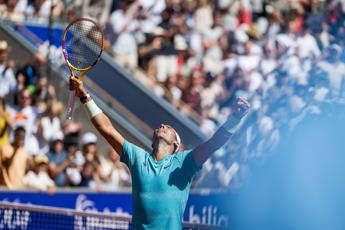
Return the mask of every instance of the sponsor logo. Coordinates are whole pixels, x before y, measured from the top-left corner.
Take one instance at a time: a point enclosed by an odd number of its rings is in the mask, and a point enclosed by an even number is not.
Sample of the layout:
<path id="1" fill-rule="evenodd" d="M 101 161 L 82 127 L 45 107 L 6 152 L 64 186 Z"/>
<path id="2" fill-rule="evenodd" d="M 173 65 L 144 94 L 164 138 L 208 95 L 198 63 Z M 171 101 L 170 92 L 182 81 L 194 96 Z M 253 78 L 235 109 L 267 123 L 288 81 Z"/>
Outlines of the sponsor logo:
<path id="1" fill-rule="evenodd" d="M 74 230 L 95 229 L 93 228 L 100 229 L 129 229 L 129 222 L 111 219 L 112 218 L 104 218 L 88 216 L 75 216 L 74 221 Z M 86 212 L 99 212 L 99 210 L 95 207 L 95 203 L 91 200 L 88 199 L 86 195 L 81 194 L 77 197 L 76 202 L 76 210 Z M 122 208 L 117 208 L 115 212 L 110 212 L 110 209 L 106 207 L 103 209 L 103 213 L 110 214 L 114 214 L 120 216 L 130 217 L 129 213 L 123 211 Z"/>
<path id="2" fill-rule="evenodd" d="M 29 211 L 23 211 L 11 209 L 0 209 L 0 229 L 19 229 L 17 228 L 23 229 L 27 229 L 30 219 L 30 215 Z"/>
<path id="3" fill-rule="evenodd" d="M 228 225 L 228 216 L 224 214 L 217 213 L 219 209 L 215 206 L 210 205 L 208 206 L 203 206 L 201 210 L 201 213 L 196 211 L 194 205 L 189 206 L 189 217 L 188 221 L 192 223 L 202 224 L 215 225 L 227 227 Z"/>

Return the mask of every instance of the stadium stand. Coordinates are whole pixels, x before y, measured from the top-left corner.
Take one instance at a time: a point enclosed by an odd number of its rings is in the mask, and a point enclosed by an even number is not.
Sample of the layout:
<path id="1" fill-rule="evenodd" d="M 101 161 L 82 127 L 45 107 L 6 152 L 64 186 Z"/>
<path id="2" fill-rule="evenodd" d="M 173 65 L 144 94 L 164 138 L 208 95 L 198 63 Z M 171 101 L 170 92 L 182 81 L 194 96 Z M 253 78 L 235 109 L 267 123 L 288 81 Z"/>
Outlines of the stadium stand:
<path id="1" fill-rule="evenodd" d="M 150 101 L 144 104 L 152 104 L 150 111 L 158 111 L 159 116 L 164 115 L 168 122 L 181 125 L 178 129 L 185 130 L 184 138 L 193 137 L 186 142 L 188 147 L 211 135 L 230 113 L 229 106 L 238 95 L 244 97 L 252 103 L 253 111 L 243 125 L 247 132 L 240 132 L 230 141 L 228 145 L 208 161 L 195 185 L 201 187 L 212 187 L 237 188 L 248 174 L 248 162 L 254 159 L 262 159 L 275 149 L 281 139 L 287 138 L 306 115 L 323 113 L 344 104 L 344 30 L 344 1 L 233 1 L 229 0 L 217 1 L 167 1 L 163 0 L 151 1 L 130 0 L 112 1 L 72 1 L 65 4 L 65 11 L 61 11 L 62 1 L 57 0 L 52 7 L 46 0 L 39 4 L 22 1 L 1 4 L 0 14 L 3 19 L 15 22 L 17 32 L 23 32 L 26 21 L 47 24 L 49 20 L 46 9 L 52 9 L 53 21 L 64 23 L 79 15 L 98 19 L 106 34 L 108 55 L 98 67 L 105 71 L 117 71 L 115 75 L 123 75 L 116 80 L 119 84 L 103 86 L 97 81 L 110 83 L 106 76 L 89 79 L 88 83 L 91 89 L 105 91 L 99 101 L 103 107 L 121 107 L 138 125 L 128 124 L 133 139 L 140 131 L 145 134 L 143 146 L 149 147 L 149 133 L 156 124 L 149 113 L 145 114 L 142 108 L 127 104 L 127 95 L 120 90 L 133 86 L 134 97 Z M 53 88 L 41 90 L 17 74 L 16 87 L 13 86 L 13 74 L 28 60 L 14 54 L 15 62 L 7 59 L 5 71 L 8 87 L 3 90 L 6 104 L 15 105 L 16 101 L 11 97 L 25 87 L 46 100 L 53 96 Z M 80 123 L 62 126 L 62 131 L 70 130 L 80 130 Z M 0 45 L 5 52 L 10 39 L 4 40 Z M 35 106 L 40 109 L 44 108 L 40 100 Z M 40 50 L 45 51 L 45 44 L 41 44 Z M 116 116 L 119 111 L 108 111 Z M 63 95 L 58 95 L 59 100 L 64 101 Z M 145 121 L 141 124 L 137 117 Z M 39 84 L 46 84 L 43 79 Z M 54 82 L 55 88 L 60 83 Z M 98 10 L 106 7 L 106 11 Z M 97 68 L 93 74 L 97 75 Z"/>
<path id="2" fill-rule="evenodd" d="M 263 162 L 273 154 L 280 143 L 291 138 L 296 130 L 306 119 L 317 120 L 320 116 L 334 118 L 345 117 L 345 0 L 298 0 L 294 1 L 274 0 L 119 0 L 82 1 L 78 0 L 65 1 L 59 0 L 9 0 L 0 2 L 0 183 L 1 189 L 0 196 L 7 200 L 16 200 L 20 196 L 22 202 L 41 201 L 51 205 L 72 205 L 63 202 L 67 198 L 73 201 L 74 208 L 88 214 L 74 213 L 85 220 L 96 207 L 108 212 L 109 192 L 128 207 L 131 181 L 129 173 L 103 139 L 99 137 L 84 115 L 83 107 L 77 105 L 74 122 L 66 122 L 64 118 L 64 106 L 67 99 L 67 74 L 60 49 L 61 33 L 69 21 L 80 16 L 96 19 L 106 34 L 106 53 L 85 81 L 88 89 L 97 103 L 109 116 L 116 127 L 130 140 L 150 150 L 152 130 L 163 120 L 177 128 L 188 149 L 213 134 L 231 112 L 230 106 L 239 95 L 252 103 L 252 110 L 240 129 L 225 147 L 216 152 L 205 164 L 193 184 L 194 192 L 184 214 L 191 222 L 227 226 L 229 219 L 223 208 L 224 192 L 236 192 L 251 176 L 250 164 Z M 0 203 L 0 219 L 8 221 L 1 224 L 13 225 L 19 219 L 26 221 L 27 210 L 40 214 L 41 208 L 4 203 Z M 50 204 L 52 193 L 60 203 Z M 69 210 L 65 210 L 62 219 L 70 219 Z M 130 212 L 127 208 L 115 212 Z M 43 215 L 49 215 L 50 210 L 44 210 Z"/>

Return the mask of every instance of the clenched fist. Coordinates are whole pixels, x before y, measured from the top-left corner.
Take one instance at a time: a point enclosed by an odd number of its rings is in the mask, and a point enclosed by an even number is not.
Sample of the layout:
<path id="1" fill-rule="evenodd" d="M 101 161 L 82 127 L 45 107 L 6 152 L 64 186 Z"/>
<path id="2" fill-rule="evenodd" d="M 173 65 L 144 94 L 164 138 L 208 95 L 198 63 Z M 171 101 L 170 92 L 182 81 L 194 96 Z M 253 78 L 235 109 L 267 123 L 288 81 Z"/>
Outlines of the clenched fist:
<path id="1" fill-rule="evenodd" d="M 78 97 L 82 97 L 86 95 L 87 93 L 87 91 L 85 89 L 82 81 L 77 79 L 76 77 L 72 76 L 70 77 L 69 86 L 70 90 L 75 90 L 77 98 Z"/>
<path id="2" fill-rule="evenodd" d="M 240 97 L 238 97 L 237 96 L 236 101 L 232 107 L 232 111 L 233 116 L 234 116 L 239 119 L 243 118 L 247 113 L 248 115 L 249 109 L 250 111 L 250 106 L 249 102 L 244 99 Z"/>

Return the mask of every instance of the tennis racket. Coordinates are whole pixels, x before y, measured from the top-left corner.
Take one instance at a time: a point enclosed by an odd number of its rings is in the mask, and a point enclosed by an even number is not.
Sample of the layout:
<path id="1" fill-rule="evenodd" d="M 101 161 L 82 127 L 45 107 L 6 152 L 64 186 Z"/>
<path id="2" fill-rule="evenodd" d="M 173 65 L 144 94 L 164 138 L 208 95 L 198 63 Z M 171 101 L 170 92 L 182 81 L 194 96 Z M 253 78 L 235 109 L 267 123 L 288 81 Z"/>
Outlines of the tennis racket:
<path id="1" fill-rule="evenodd" d="M 100 59 L 103 49 L 103 32 L 97 25 L 94 21 L 86 18 L 79 18 L 70 23 L 66 28 L 63 35 L 62 44 L 62 49 L 64 58 L 71 73 L 71 75 L 81 80 L 96 64 Z M 68 103 L 66 113 L 66 118 L 70 120 L 72 116 L 74 108 L 75 98 L 75 91 L 69 91 Z"/>

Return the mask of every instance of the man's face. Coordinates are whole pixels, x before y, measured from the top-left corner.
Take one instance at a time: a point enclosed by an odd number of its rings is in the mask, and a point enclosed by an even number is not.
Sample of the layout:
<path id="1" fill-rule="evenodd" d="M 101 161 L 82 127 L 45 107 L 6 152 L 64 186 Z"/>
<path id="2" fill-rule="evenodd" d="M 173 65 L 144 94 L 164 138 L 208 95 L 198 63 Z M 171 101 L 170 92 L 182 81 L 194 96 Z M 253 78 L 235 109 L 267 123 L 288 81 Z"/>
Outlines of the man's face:
<path id="1" fill-rule="evenodd" d="M 4 63 L 7 59 L 8 54 L 6 50 L 0 50 L 0 63 Z"/>
<path id="2" fill-rule="evenodd" d="M 29 91 L 28 90 L 24 90 L 19 96 L 19 106 L 22 108 L 26 107 L 31 105 L 31 95 Z"/>
<path id="3" fill-rule="evenodd" d="M 25 131 L 23 130 L 17 130 L 16 132 L 15 130 L 14 140 L 15 144 L 16 142 L 18 146 L 23 147 L 25 143 Z"/>
<path id="4" fill-rule="evenodd" d="M 87 153 L 94 153 L 98 150 L 97 149 L 96 143 L 87 143 L 89 144 L 85 144 L 84 147 L 84 152 Z"/>
<path id="5" fill-rule="evenodd" d="M 154 134 L 153 142 L 154 142 L 159 139 L 162 139 L 169 144 L 174 144 L 175 141 L 176 143 L 176 135 L 175 131 L 171 126 L 163 124 L 161 124 L 159 128 L 155 129 Z"/>
<path id="6" fill-rule="evenodd" d="M 60 153 L 63 149 L 63 144 L 62 140 L 57 140 L 52 143 L 52 148 L 55 153 Z"/>
<path id="7" fill-rule="evenodd" d="M 33 57 L 32 62 L 32 66 L 36 69 L 40 69 L 45 63 L 45 59 L 44 55 L 40 54 L 37 54 Z"/>

